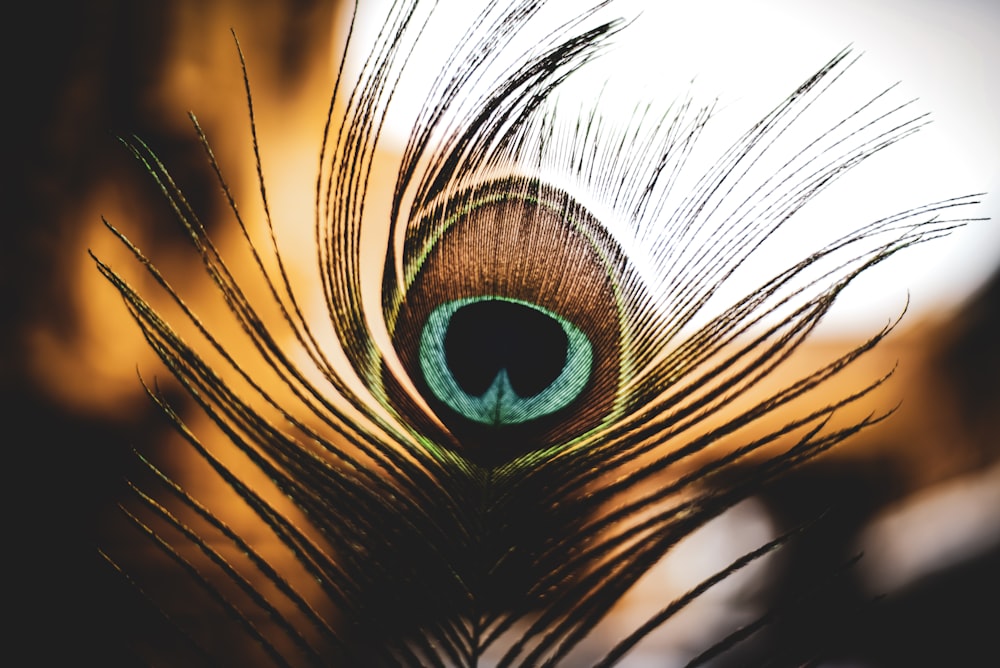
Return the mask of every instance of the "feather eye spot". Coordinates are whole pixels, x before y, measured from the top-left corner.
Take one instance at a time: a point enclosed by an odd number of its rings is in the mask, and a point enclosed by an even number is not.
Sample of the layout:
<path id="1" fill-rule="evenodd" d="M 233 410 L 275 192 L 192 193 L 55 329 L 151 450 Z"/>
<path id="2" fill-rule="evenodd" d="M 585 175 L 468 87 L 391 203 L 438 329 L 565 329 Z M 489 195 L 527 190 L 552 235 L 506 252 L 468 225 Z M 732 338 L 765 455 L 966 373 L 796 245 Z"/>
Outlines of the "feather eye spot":
<path id="1" fill-rule="evenodd" d="M 419 403 L 384 364 L 382 377 L 389 402 L 416 430 L 480 466 L 493 467 L 530 452 L 548 451 L 579 439 L 604 425 L 616 412 L 625 373 L 627 327 L 637 296 L 635 276 L 627 257 L 603 224 L 567 192 L 533 178 L 513 176 L 454 189 L 433 205 L 416 208 L 402 249 L 403 289 L 384 300 L 392 343 Z"/>
<path id="2" fill-rule="evenodd" d="M 427 386 L 437 399 L 465 418 L 481 424 L 496 426 L 525 423 L 551 414 L 571 404 L 583 391 L 590 379 L 593 362 L 592 345 L 584 333 L 571 322 L 547 309 L 527 301 L 495 296 L 456 299 L 440 305 L 430 314 L 421 334 L 419 363 Z"/>

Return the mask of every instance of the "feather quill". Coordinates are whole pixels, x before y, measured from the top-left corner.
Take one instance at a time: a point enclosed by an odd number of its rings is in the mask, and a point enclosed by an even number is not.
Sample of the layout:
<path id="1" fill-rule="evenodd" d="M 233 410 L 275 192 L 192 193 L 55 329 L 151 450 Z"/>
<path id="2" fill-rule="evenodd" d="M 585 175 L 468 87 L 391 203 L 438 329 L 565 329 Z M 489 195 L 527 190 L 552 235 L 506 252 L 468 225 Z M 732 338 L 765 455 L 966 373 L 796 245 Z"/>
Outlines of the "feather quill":
<path id="1" fill-rule="evenodd" d="M 340 366 L 305 309 L 279 250 L 268 204 L 246 64 L 242 58 L 267 239 L 254 239 L 195 116 L 190 116 L 266 294 L 247 293 L 155 152 L 136 137 L 124 142 L 156 181 L 253 351 L 236 354 L 201 319 L 139 248 L 106 222 L 194 328 L 199 342 L 187 341 L 117 270 L 94 258 L 167 368 L 224 437 L 226 447 L 245 456 L 293 507 L 292 512 L 246 482 L 214 443 L 204 440 L 155 385 L 143 385 L 190 446 L 290 556 L 279 564 L 142 454 L 143 483 L 130 482 L 122 515 L 233 623 L 232 637 L 252 640 L 264 665 L 461 665 L 562 665 L 629 589 L 683 537 L 781 475 L 887 416 L 883 412 L 843 425 L 834 414 L 869 397 L 885 377 L 819 408 L 784 413 L 879 343 L 893 325 L 786 387 L 761 392 L 762 383 L 797 350 L 855 276 L 906 248 L 940 237 L 966 221 L 959 211 L 977 203 L 975 196 L 932 203 L 872 222 L 823 246 L 712 315 L 713 297 L 752 253 L 814 197 L 866 159 L 915 132 L 926 120 L 878 95 L 762 176 L 762 157 L 777 151 L 784 133 L 834 88 L 853 62 L 849 50 L 837 55 L 733 143 L 688 190 L 680 192 L 686 164 L 713 113 L 685 99 L 659 115 L 644 107 L 625 125 L 602 117 L 600 101 L 570 116 L 556 99 L 561 83 L 587 66 L 627 24 L 600 19 L 607 1 L 570 20 L 496 75 L 495 61 L 533 21 L 544 3 L 529 0 L 492 4 L 474 21 L 431 86 L 398 162 L 387 222 L 376 218 L 367 199 L 387 114 L 411 51 L 432 24 L 422 1 L 396 1 L 356 83 L 338 74 L 321 143 L 313 235 L 326 313 L 349 369 Z M 763 546 L 664 608 L 608 650 L 596 665 L 610 666 L 707 588 L 792 538 L 790 534 Z M 363 277 L 365 230 L 390 228 L 377 301 Z M 190 634 L 200 653 L 222 660 L 210 634 Z M 788 415 L 780 426 L 748 431 L 771 415 Z M 247 371 L 246 354 L 264 362 L 267 377 Z M 168 619 L 180 614 L 168 604 L 157 603 Z"/>

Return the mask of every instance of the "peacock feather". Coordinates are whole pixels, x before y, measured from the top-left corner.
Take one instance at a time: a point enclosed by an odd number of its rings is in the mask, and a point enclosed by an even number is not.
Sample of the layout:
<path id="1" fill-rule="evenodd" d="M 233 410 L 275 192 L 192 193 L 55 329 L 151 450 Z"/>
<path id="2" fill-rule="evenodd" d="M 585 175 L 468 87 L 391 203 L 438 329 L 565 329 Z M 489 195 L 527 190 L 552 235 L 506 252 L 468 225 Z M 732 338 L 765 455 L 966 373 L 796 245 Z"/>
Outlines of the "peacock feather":
<path id="1" fill-rule="evenodd" d="M 973 196 L 932 203 L 866 223 L 720 305 L 718 296 L 754 251 L 826 188 L 874 155 L 921 128 L 926 119 L 882 92 L 806 143 L 782 144 L 796 123 L 828 97 L 855 60 L 848 50 L 838 54 L 726 148 L 703 174 L 692 176 L 686 165 L 714 111 L 683 98 L 661 112 L 641 104 L 627 123 L 603 117 L 601 98 L 568 111 L 558 92 L 628 26 L 623 20 L 604 20 L 602 2 L 519 53 L 513 40 L 536 21 L 542 1 L 493 2 L 470 26 L 430 88 L 393 170 L 391 198 L 380 208 L 372 201 L 385 121 L 411 51 L 423 39 L 435 8 L 404 0 L 395 3 L 375 44 L 344 46 L 369 53 L 357 81 L 338 75 L 320 148 L 313 231 L 325 318 L 314 319 L 281 251 L 271 219 L 251 103 L 249 109 L 266 235 L 259 240 L 249 227 L 194 115 L 190 119 L 216 174 L 261 290 L 250 294 L 154 151 L 136 137 L 124 142 L 163 191 L 231 318 L 252 346 L 237 355 L 127 235 L 108 225 L 172 303 L 170 321 L 118 270 L 96 259 L 165 366 L 223 438 L 206 438 L 155 383 L 145 385 L 192 451 L 258 520 L 261 535 L 245 535 L 145 454 L 120 510 L 180 579 L 221 610 L 230 645 L 253 646 L 253 661 L 281 665 L 485 665 L 562 665 L 626 593 L 685 536 L 773 480 L 887 416 L 878 412 L 844 424 L 837 412 L 865 401 L 884 377 L 819 407 L 791 410 L 886 337 L 893 325 L 785 386 L 765 388 L 858 274 L 906 248 L 940 237 L 964 221 L 953 212 L 977 203 Z M 611 665 L 713 584 L 790 539 L 787 534 L 745 556 L 609 645 L 595 665 Z M 208 662 L 232 660 L 218 633 L 187 629 L 175 604 L 153 603 Z M 372 230 L 388 230 L 377 282 L 367 250 Z M 758 628 L 751 623 L 692 661 L 701 664 Z M 108 550 L 104 557 L 144 592 L 143 580 Z M 225 453 L 238 453 L 256 472 L 253 484 Z M 283 561 L 260 547 L 267 541 L 282 547 Z M 497 68 L 501 53 L 514 64 Z"/>

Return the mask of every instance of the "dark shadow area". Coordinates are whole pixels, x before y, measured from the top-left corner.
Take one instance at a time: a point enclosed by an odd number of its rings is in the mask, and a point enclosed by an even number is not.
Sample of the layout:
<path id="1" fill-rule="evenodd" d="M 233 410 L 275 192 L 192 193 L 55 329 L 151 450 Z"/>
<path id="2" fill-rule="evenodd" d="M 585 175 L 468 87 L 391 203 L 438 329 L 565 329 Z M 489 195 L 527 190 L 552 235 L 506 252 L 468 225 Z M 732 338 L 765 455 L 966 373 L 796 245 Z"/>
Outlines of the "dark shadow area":
<path id="1" fill-rule="evenodd" d="M 790 527 L 820 519 L 779 553 L 774 585 L 759 603 L 769 611 L 770 622 L 759 632 L 711 665 L 715 668 L 820 665 L 884 668 L 998 665 L 1000 650 L 994 631 L 1000 618 L 1000 547 L 970 557 L 890 592 L 870 593 L 861 578 L 865 556 L 863 544 L 859 549 L 859 533 L 892 496 L 892 473 L 816 463 L 797 472 L 774 485 L 761 496 L 781 526 Z"/>

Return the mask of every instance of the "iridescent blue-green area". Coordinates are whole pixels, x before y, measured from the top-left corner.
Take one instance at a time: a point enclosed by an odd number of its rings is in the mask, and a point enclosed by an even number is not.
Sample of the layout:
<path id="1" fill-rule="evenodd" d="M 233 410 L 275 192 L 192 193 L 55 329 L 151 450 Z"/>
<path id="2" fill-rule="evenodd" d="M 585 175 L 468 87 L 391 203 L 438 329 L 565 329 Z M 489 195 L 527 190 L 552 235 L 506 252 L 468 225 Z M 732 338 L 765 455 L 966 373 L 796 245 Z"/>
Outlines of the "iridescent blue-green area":
<path id="1" fill-rule="evenodd" d="M 555 412 L 572 403 L 586 386 L 591 374 L 593 355 L 590 341 L 573 323 L 544 308 L 526 301 L 494 296 L 455 299 L 440 305 L 431 314 L 423 330 L 420 343 L 420 365 L 428 386 L 435 396 L 450 408 L 470 420 L 487 425 L 500 425 L 524 423 Z"/>

